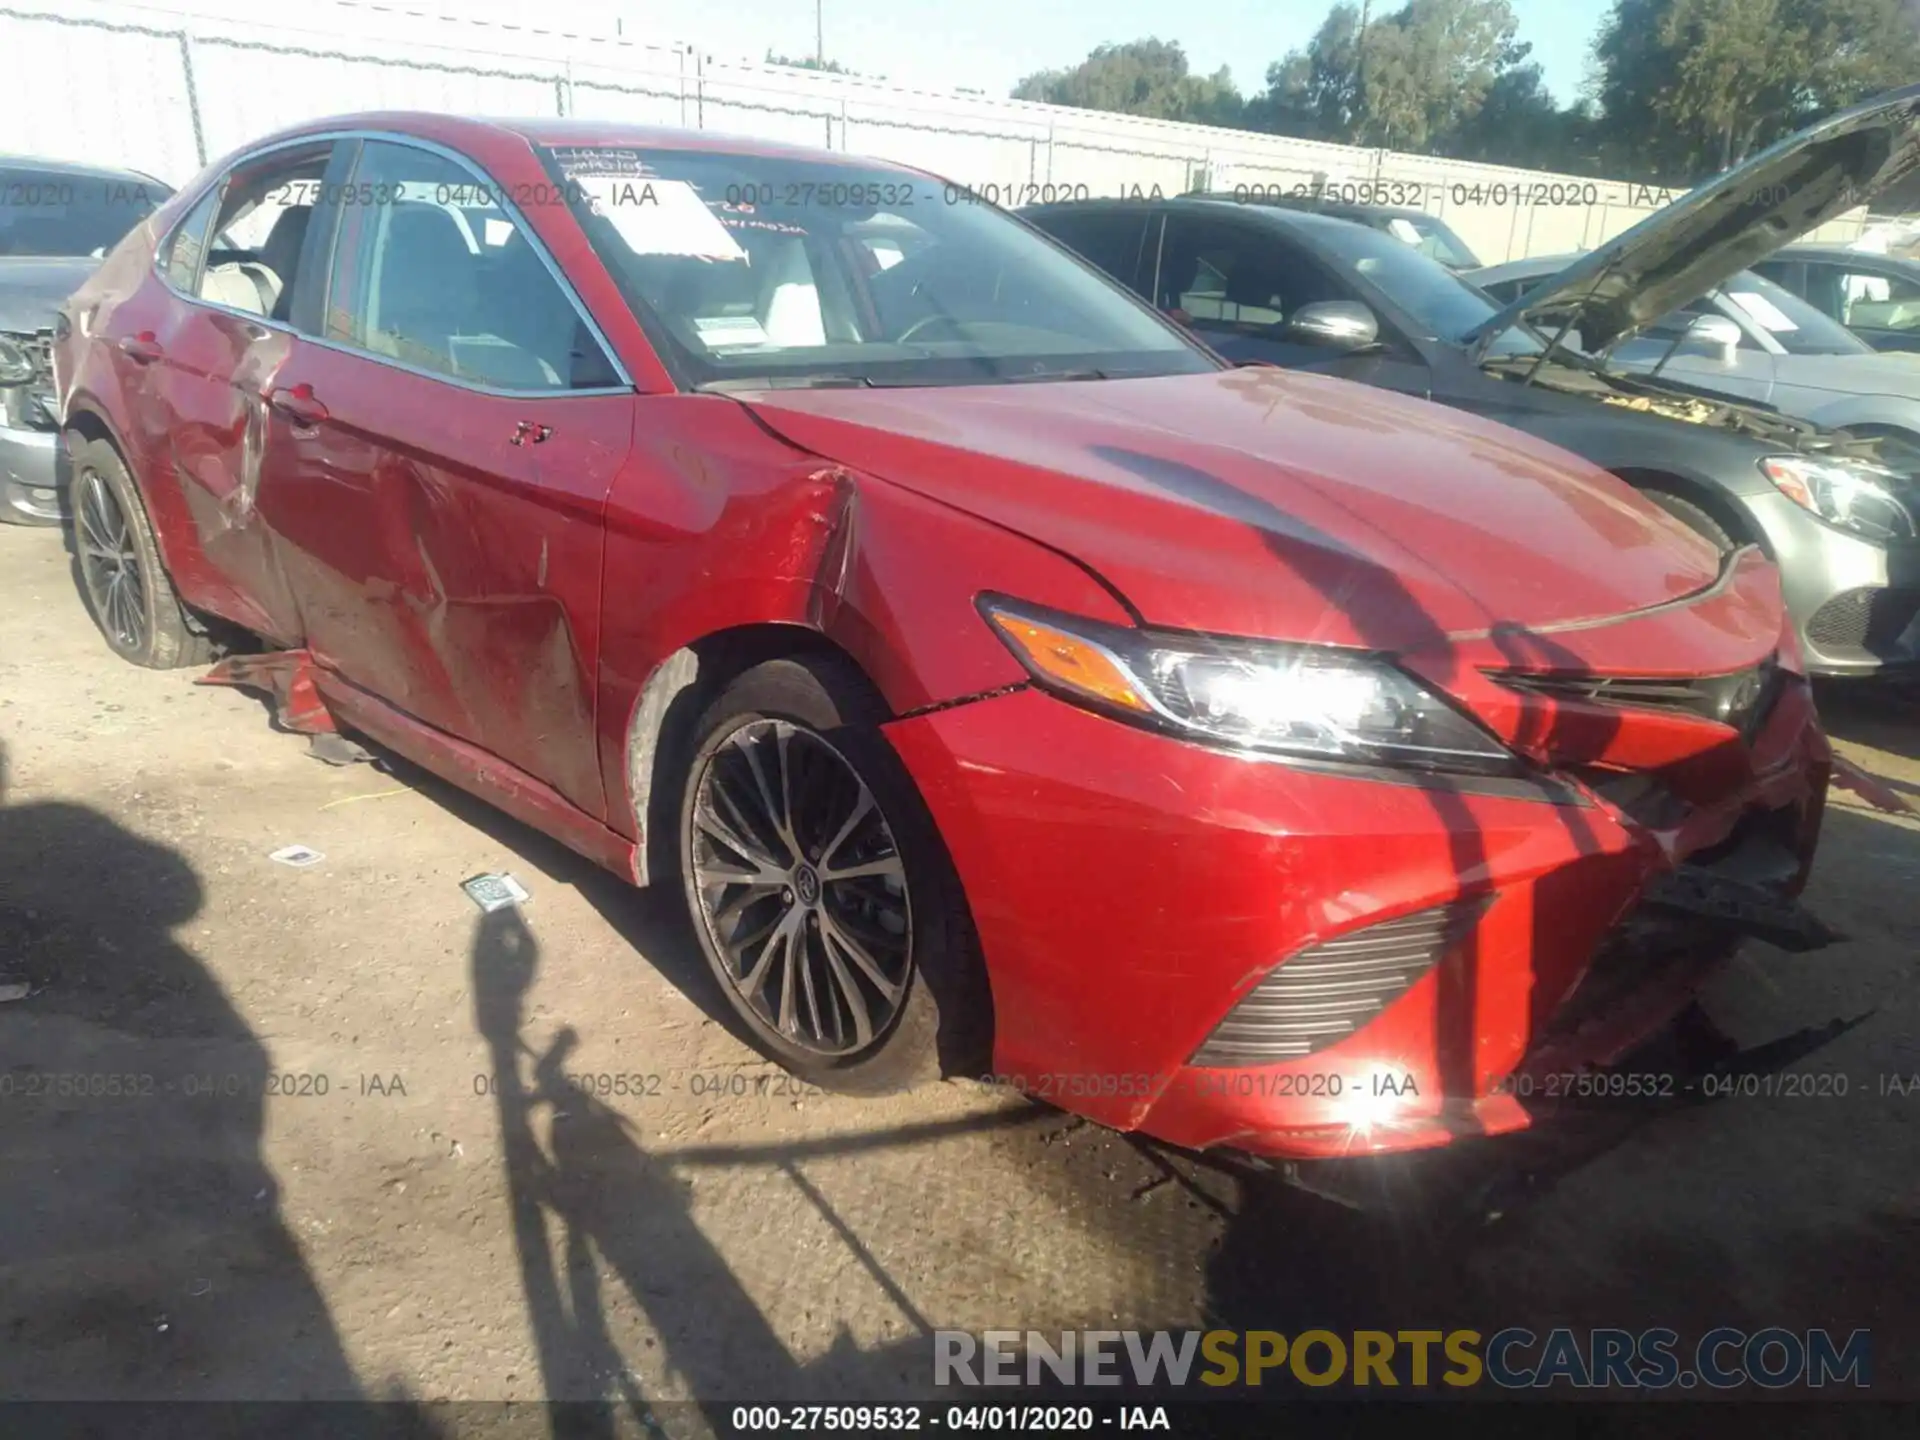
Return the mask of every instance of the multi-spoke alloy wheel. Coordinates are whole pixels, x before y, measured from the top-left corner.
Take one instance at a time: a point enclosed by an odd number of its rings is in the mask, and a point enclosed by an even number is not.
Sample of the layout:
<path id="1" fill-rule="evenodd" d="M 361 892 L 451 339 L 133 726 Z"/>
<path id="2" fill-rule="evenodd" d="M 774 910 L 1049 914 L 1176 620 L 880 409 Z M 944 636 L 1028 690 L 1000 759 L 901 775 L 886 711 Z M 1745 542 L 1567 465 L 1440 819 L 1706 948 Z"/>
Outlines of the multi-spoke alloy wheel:
<path id="1" fill-rule="evenodd" d="M 73 477 L 69 508 L 72 518 L 71 548 L 77 584 L 97 625 L 115 653 L 134 664 L 159 669 L 206 663 L 215 648 L 206 626 L 188 611 L 173 588 L 140 493 L 117 450 L 108 442 L 70 430 L 65 436 Z"/>
<path id="2" fill-rule="evenodd" d="M 690 842 L 691 886 L 708 939 L 725 961 L 724 976 L 754 1015 L 789 1044 L 822 1058 L 854 1055 L 885 1036 L 900 1010 L 912 978 L 914 928 L 905 867 L 892 829 L 867 783 L 839 750 L 810 728 L 781 719 L 750 717 L 708 747 L 693 781 Z"/>
<path id="3" fill-rule="evenodd" d="M 75 512 L 75 529 L 82 575 L 101 627 L 115 647 L 127 653 L 144 649 L 148 639 L 148 594 L 131 525 L 107 479 L 94 469 L 86 469 L 78 479 Z"/>

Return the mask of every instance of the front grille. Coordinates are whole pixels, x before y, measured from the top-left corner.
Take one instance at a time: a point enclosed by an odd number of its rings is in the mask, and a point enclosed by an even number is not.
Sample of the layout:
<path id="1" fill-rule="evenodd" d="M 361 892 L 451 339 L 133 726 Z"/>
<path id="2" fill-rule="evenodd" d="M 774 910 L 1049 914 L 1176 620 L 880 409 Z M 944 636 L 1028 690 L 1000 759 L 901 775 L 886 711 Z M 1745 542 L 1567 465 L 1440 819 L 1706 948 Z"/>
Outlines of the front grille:
<path id="1" fill-rule="evenodd" d="M 1863 587 L 1838 594 L 1820 607 L 1806 625 L 1809 640 L 1823 652 L 1853 650 L 1870 652 L 1881 649 L 1892 649 L 1920 610 L 1920 591 Z"/>
<path id="2" fill-rule="evenodd" d="M 1488 672 L 1495 681 L 1511 689 L 1562 699 L 1646 709 L 1677 711 L 1732 725 L 1750 738 L 1764 723 L 1787 679 L 1771 658 L 1760 665 L 1726 675 L 1705 677 L 1653 678 L 1607 676 L 1566 672 L 1528 673 L 1500 671 Z"/>
<path id="3" fill-rule="evenodd" d="M 1297 1059 L 1333 1045 L 1365 1025 L 1424 976 L 1469 932 L 1489 903 L 1488 896 L 1418 912 L 1363 928 L 1302 951 L 1283 961 L 1231 1010 L 1188 1063 L 1198 1067 L 1250 1066 Z"/>

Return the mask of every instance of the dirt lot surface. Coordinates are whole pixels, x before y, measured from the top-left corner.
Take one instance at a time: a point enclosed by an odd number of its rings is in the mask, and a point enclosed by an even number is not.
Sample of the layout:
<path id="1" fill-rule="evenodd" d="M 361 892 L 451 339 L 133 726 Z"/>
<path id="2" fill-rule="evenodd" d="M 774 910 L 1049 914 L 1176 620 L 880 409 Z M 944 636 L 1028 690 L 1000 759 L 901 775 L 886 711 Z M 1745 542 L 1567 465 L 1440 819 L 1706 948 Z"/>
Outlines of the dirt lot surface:
<path id="1" fill-rule="evenodd" d="M 1811 902 L 1851 940 L 1809 958 L 1751 946 L 1708 996 L 1713 1017 L 1745 1044 L 1841 1018 L 1860 1022 L 1789 1068 L 1846 1079 L 1848 1092 L 1597 1113 L 1548 1141 L 1536 1134 L 1481 1156 L 1375 1165 L 1363 1209 L 1128 1140 L 965 1081 L 878 1103 L 802 1094 L 732 1035 L 668 894 L 641 894 L 415 769 L 320 764 L 250 696 L 118 662 L 84 616 L 58 532 L 0 528 L 0 976 L 34 987 L 0 1011 L 0 1396 L 243 1399 L 314 1397 L 716 1399 L 911 1397 L 930 1392 L 932 1329 L 1228 1326 L 1281 1329 L 1621 1326 L 1872 1329 L 1874 1394 L 1920 1396 L 1920 1100 L 1882 1078 L 1920 1076 L 1914 973 L 1920 926 L 1920 829 L 1837 792 Z M 1920 797 L 1920 707 L 1838 691 L 1822 701 L 1847 754 Z M 485 922 L 458 882 L 509 870 L 533 892 L 523 921 Z M 307 870 L 272 863 L 268 852 L 297 842 L 325 854 Z M 62 1094 L 48 1076 L 108 1077 Z M 1475 1199 L 1483 1171 L 1503 1181 L 1494 1199 Z"/>

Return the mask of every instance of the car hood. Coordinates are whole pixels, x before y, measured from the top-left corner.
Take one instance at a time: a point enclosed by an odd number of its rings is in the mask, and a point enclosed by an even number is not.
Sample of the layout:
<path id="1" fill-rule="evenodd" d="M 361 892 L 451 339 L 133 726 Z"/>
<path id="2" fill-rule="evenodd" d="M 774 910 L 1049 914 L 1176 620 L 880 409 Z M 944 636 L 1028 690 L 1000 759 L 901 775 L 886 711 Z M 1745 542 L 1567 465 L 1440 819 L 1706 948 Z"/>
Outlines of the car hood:
<path id="1" fill-rule="evenodd" d="M 0 332 L 29 333 L 52 328 L 55 311 L 64 300 L 79 288 L 101 263 L 89 257 L 0 257 Z"/>
<path id="2" fill-rule="evenodd" d="M 1920 353 L 1888 351 L 1865 354 L 1821 355 L 1782 355 L 1774 357 L 1778 381 L 1796 387 L 1857 395 L 1877 395 L 1920 399 Z"/>
<path id="3" fill-rule="evenodd" d="M 1596 351 L 1656 320 L 1829 221 L 1856 208 L 1920 168 L 1920 84 L 1896 90 L 1807 127 L 1719 177 L 1700 186 L 1552 276 L 1473 330 L 1470 341 L 1496 335 L 1520 322 L 1576 310 L 1586 348 Z"/>
<path id="4" fill-rule="evenodd" d="M 1264 367 L 1147 379 L 870 390 L 775 390 L 735 396 L 780 435 L 821 456 L 942 501 L 1072 556 L 1117 589 L 1147 623 L 1207 632 L 1409 651 L 1513 623 L 1532 628 L 1611 618 L 1697 593 L 1716 579 L 1719 558 L 1710 547 L 1612 477 L 1563 451 L 1487 420 L 1345 381 Z M 1011 577 L 981 576 L 982 588 L 1013 585 Z"/>

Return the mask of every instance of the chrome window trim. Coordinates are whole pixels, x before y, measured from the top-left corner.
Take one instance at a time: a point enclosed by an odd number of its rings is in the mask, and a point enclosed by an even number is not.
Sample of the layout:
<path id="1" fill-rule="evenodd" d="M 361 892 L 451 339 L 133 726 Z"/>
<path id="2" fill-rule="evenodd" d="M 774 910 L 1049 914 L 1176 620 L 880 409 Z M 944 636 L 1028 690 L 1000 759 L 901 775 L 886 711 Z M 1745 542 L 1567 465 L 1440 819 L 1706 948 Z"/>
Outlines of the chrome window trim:
<path id="1" fill-rule="evenodd" d="M 421 150 L 457 164 L 495 195 L 495 203 L 518 227 L 600 349 L 620 383 L 601 387 L 520 389 L 484 385 L 384 356 L 363 348 L 295 329 L 290 324 L 185 293 L 173 285 L 158 257 L 170 253 L 173 238 L 207 194 L 205 190 L 195 192 L 183 213 L 155 248 L 150 266 L 164 288 L 175 297 L 199 308 L 231 315 L 310 343 L 479 394 L 502 397 L 555 399 L 637 393 L 639 389 L 607 336 L 518 206 L 504 194 L 506 187 L 469 158 L 439 143 L 395 132 L 355 129 L 308 134 L 281 140 L 237 156 L 219 172 L 212 183 L 217 186 L 235 168 L 290 148 L 349 140 L 378 141 Z"/>

